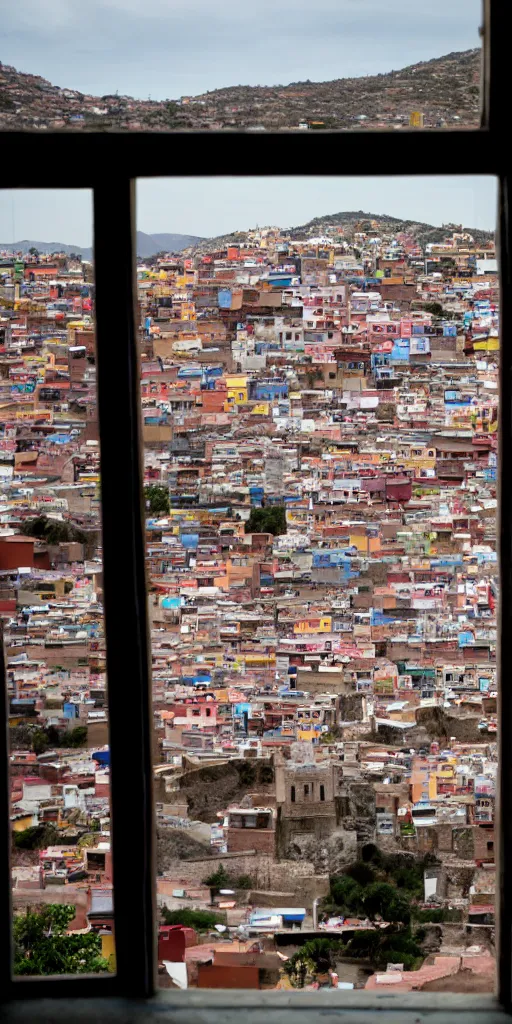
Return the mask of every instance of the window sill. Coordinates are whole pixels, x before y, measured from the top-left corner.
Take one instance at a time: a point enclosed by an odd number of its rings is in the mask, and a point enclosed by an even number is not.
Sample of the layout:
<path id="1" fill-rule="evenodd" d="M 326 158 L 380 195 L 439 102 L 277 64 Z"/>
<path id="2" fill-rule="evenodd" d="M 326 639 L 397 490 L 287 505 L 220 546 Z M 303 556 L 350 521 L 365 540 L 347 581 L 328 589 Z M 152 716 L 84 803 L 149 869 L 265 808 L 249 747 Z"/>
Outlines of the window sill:
<path id="1" fill-rule="evenodd" d="M 42 999 L 37 1002 L 37 1024 L 68 1024 L 71 1019 L 77 1024 L 101 1020 L 103 1024 L 126 1024 L 133 1021 L 142 1024 L 186 1024 L 239 1024 L 242 1012 L 247 1024 L 298 1024 L 301 1020 L 306 1024 L 320 1024 L 329 1012 L 334 1013 L 349 1024 L 374 1024 L 378 1014 L 379 1024 L 453 1024 L 453 1014 L 462 1014 L 464 1024 L 509 1024 L 510 1016 L 493 997 L 482 995 L 462 995 L 450 993 L 421 993 L 301 992 L 214 990 L 194 990 L 161 992 L 152 999 L 136 1001 L 114 997 L 107 999 Z M 34 1002 L 19 1000 L 3 1005 L 0 1017 L 1 1024 L 20 1024 L 34 1015 Z"/>

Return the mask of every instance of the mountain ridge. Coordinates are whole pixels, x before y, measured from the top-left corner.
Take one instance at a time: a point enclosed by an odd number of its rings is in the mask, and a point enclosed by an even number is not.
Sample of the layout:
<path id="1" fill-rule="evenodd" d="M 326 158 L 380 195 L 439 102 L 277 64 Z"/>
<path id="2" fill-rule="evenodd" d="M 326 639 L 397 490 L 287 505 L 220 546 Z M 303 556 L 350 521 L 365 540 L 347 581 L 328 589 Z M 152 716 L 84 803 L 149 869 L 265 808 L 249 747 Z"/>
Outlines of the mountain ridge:
<path id="1" fill-rule="evenodd" d="M 329 234 L 338 226 L 342 228 L 346 239 L 351 239 L 358 225 L 373 222 L 376 226 L 374 230 L 387 234 L 403 233 L 412 235 L 419 245 L 442 242 L 451 231 L 468 231 L 477 242 L 486 242 L 494 239 L 494 232 L 488 229 L 472 228 L 465 225 L 455 224 L 434 225 L 417 219 L 402 218 L 387 214 L 378 214 L 361 211 L 346 211 L 314 217 L 302 225 L 280 229 L 281 238 L 293 241 L 302 241 L 314 235 Z M 252 234 L 250 229 L 246 231 L 236 231 L 205 239 L 193 248 L 194 252 L 205 252 L 213 248 L 221 248 L 230 243 L 244 242 Z"/>
<path id="2" fill-rule="evenodd" d="M 189 235 L 174 233 L 162 233 L 150 234 L 137 230 L 137 256 L 144 258 L 155 255 L 159 252 L 179 252 L 203 241 L 202 236 Z M 25 239 L 10 243 L 0 242 L 0 250 L 28 253 L 31 248 L 36 248 L 40 253 L 49 254 L 56 252 L 63 252 L 69 255 L 75 253 L 84 259 L 91 260 L 93 253 L 92 246 L 79 246 L 68 243 L 56 242 L 48 242 Z"/>
<path id="3" fill-rule="evenodd" d="M 175 100 L 151 101 L 116 95 L 96 96 L 54 86 L 47 80 L 0 63 L 0 128 L 10 130 L 52 129 L 122 131 L 166 131 L 174 129 L 251 130 L 271 130 L 320 127 L 341 130 L 380 127 L 407 127 L 413 112 L 422 113 L 426 128 L 453 127 L 479 127 L 481 50 L 459 51 L 377 75 L 317 82 L 306 81 L 272 86 L 230 86 L 193 96 L 183 96 Z"/>

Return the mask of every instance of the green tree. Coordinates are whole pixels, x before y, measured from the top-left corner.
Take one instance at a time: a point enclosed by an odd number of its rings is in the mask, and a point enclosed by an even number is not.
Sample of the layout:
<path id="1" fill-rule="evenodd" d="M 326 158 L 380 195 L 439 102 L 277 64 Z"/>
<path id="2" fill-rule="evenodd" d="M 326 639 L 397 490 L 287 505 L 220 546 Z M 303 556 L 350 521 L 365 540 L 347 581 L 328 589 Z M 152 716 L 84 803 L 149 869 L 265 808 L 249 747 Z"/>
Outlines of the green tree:
<path id="1" fill-rule="evenodd" d="M 86 726 L 78 726 L 60 734 L 56 745 L 64 747 L 79 747 L 84 745 L 87 740 L 88 731 Z"/>
<path id="2" fill-rule="evenodd" d="M 250 875 L 246 874 L 241 874 L 237 876 L 232 876 L 232 884 L 234 888 L 239 889 L 248 890 L 254 888 L 254 880 Z"/>
<path id="3" fill-rule="evenodd" d="M 23 749 L 32 749 L 32 744 L 34 729 L 32 725 L 22 723 L 9 729 L 10 745 L 10 750 Z"/>
<path id="4" fill-rule="evenodd" d="M 231 880 L 229 875 L 223 865 L 219 864 L 217 871 L 213 872 L 201 882 L 212 889 L 218 889 L 230 887 Z"/>
<path id="5" fill-rule="evenodd" d="M 339 940 L 335 940 L 328 938 L 316 938 L 304 943 L 301 947 L 285 964 L 284 969 L 297 987 L 303 987 L 304 981 L 307 975 L 324 974 L 334 966 L 335 954 L 340 952 L 342 945 Z"/>
<path id="6" fill-rule="evenodd" d="M 14 975 L 45 975 L 91 973 L 97 973 L 110 970 L 108 961 L 101 956 L 101 938 L 93 932 L 85 934 L 66 934 L 66 930 L 75 916 L 75 906 L 67 904 L 49 904 L 37 912 L 28 911 L 24 914 L 15 914 L 13 925 L 14 963 Z"/>
<path id="7" fill-rule="evenodd" d="M 442 305 L 438 302 L 427 302 L 423 304 L 423 309 L 427 312 L 431 313 L 433 316 L 440 317 L 443 315 L 443 309 Z"/>
<path id="8" fill-rule="evenodd" d="M 376 882 L 364 888 L 363 902 L 366 913 L 372 919 L 379 915 L 386 921 L 409 923 L 411 912 L 409 900 L 398 892 L 395 886 L 385 882 Z"/>
<path id="9" fill-rule="evenodd" d="M 178 122 L 177 115 L 179 111 L 178 103 L 169 100 L 165 102 L 164 111 L 164 118 L 167 123 L 169 127 L 174 127 Z"/>
<path id="10" fill-rule="evenodd" d="M 203 910 L 194 910 L 186 908 L 171 911 L 165 906 L 162 911 L 162 916 L 165 924 L 171 925 L 180 924 L 186 927 L 192 928 L 199 932 L 209 931 L 218 923 L 225 923 L 225 915 Z"/>
<path id="11" fill-rule="evenodd" d="M 146 505 L 151 515 L 156 516 L 164 516 L 169 514 L 170 508 L 169 494 L 167 488 L 159 485 L 149 485 L 144 488 L 144 494 Z"/>
<path id="12" fill-rule="evenodd" d="M 22 831 L 13 833 L 13 844 L 16 849 L 33 850 L 44 849 L 48 846 L 56 844 L 59 840 L 59 833 L 57 828 L 50 823 L 30 827 Z"/>
<path id="13" fill-rule="evenodd" d="M 364 888 L 353 878 L 347 875 L 344 875 L 331 878 L 331 897 L 333 902 L 338 909 L 346 913 L 351 913 L 355 914 L 363 912 L 363 906 Z"/>
<path id="14" fill-rule="evenodd" d="M 284 506 L 274 505 L 257 508 L 253 508 L 249 517 L 245 524 L 245 533 L 269 533 L 275 536 L 287 533 L 286 511 Z"/>
<path id="15" fill-rule="evenodd" d="M 37 755 L 44 753 L 49 746 L 47 734 L 43 729 L 36 729 L 33 734 L 32 739 L 32 750 Z"/>
<path id="16" fill-rule="evenodd" d="M 222 864 L 219 864 L 218 869 L 203 880 L 203 884 L 208 886 L 212 890 L 216 890 L 226 888 L 237 889 L 235 888 L 248 890 L 254 887 L 254 880 L 250 875 L 246 874 L 237 875 L 228 873 Z"/>
<path id="17" fill-rule="evenodd" d="M 373 867 L 363 861 L 356 861 L 347 868 L 346 874 L 357 882 L 361 886 L 365 886 L 374 882 L 376 878 L 375 871 Z"/>
<path id="18" fill-rule="evenodd" d="M 59 520 L 50 519 L 44 515 L 25 520 L 20 526 L 20 532 L 25 535 L 34 537 L 42 540 L 51 545 L 56 545 L 61 543 L 78 542 L 76 543 L 86 544 L 88 540 L 87 534 L 71 523 Z"/>

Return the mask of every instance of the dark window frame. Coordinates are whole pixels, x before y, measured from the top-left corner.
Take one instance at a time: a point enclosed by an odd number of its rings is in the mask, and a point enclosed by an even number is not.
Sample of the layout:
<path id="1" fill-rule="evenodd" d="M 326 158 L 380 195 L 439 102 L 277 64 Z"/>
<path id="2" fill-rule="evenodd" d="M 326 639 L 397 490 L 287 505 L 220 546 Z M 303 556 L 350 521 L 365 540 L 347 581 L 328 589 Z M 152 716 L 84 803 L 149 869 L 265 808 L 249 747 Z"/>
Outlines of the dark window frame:
<path id="1" fill-rule="evenodd" d="M 4 1017 L 21 1020 L 32 1012 L 26 1000 L 48 999 L 37 1007 L 39 1020 L 89 1019 L 98 1015 L 120 1020 L 145 1014 L 154 1021 L 155 1005 L 140 1002 L 156 994 L 156 935 L 154 819 L 151 758 L 150 653 L 146 600 L 141 429 L 135 265 L 135 179 L 162 176 L 232 176 L 232 153 L 237 152 L 237 175 L 389 176 L 390 165 L 407 175 L 494 175 L 499 181 L 499 249 L 501 277 L 501 337 L 512 335 L 512 168 L 507 150 L 510 14 L 505 2 L 484 0 L 482 120 L 476 131 L 318 132 L 308 146 L 300 133 L 172 133 L 88 134 L 4 132 L 0 169 L 0 188 L 85 188 L 93 190 L 99 416 L 100 422 L 105 599 L 112 763 L 114 902 L 116 919 L 117 975 L 12 980 L 7 926 L 0 973 Z M 440 1021 L 458 1011 L 465 1023 L 486 1013 L 488 1020 L 501 1021 L 512 1009 L 512 871 L 505 869 L 512 849 L 512 767 L 506 727 L 512 720 L 512 689 L 500 687 L 500 825 L 498 835 L 499 905 L 498 998 L 414 993 L 403 995 L 295 993 L 290 1007 L 291 992 L 243 992 L 244 1009 L 259 1021 L 263 1004 L 276 1022 L 299 1010 L 308 1021 L 326 1009 L 353 1012 L 366 1024 L 379 1009 L 382 1021 L 394 1022 L 414 1011 L 418 1021 L 423 1008 Z M 512 673 L 512 646 L 507 642 L 512 629 L 512 423 L 512 346 L 501 345 L 499 553 L 501 568 L 499 643 L 499 675 L 506 680 Z M 166 993 L 160 1011 L 174 1009 L 180 1021 L 199 1008 L 203 1020 L 239 1020 L 241 994 L 191 990 Z M 6 827 L 0 858 L 0 912 L 5 923 L 12 914 L 9 858 L 10 832 Z M 9 823 L 7 714 L 2 700 L 0 817 Z M 377 139 L 380 153 L 389 144 L 391 157 L 376 166 L 372 159 Z M 424 164 L 427 148 L 440 157 L 434 168 Z M 117 256 L 113 259 L 109 239 L 118 238 Z M 123 494 L 123 516 L 117 516 L 119 493 Z M 104 998 L 122 996 L 105 1006 Z M 116 421 L 112 431 L 113 393 Z M 2 649 L 0 671 L 5 675 Z M 123 596 L 121 615 L 118 594 Z"/>

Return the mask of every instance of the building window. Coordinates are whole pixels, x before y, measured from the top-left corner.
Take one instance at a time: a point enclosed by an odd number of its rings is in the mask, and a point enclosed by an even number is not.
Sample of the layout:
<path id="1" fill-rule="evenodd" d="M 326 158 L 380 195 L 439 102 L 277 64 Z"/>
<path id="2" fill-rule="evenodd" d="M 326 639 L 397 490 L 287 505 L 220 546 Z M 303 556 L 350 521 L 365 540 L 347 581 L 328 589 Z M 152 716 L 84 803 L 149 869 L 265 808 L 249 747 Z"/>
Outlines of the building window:
<path id="1" fill-rule="evenodd" d="M 291 797 L 291 802 L 294 803 L 296 799 L 296 790 L 295 785 L 291 785 L 291 789 L 290 793 Z"/>
<path id="2" fill-rule="evenodd" d="M 320 784 L 320 801 L 322 801 L 322 803 L 325 799 L 325 789 L 324 784 Z"/>

